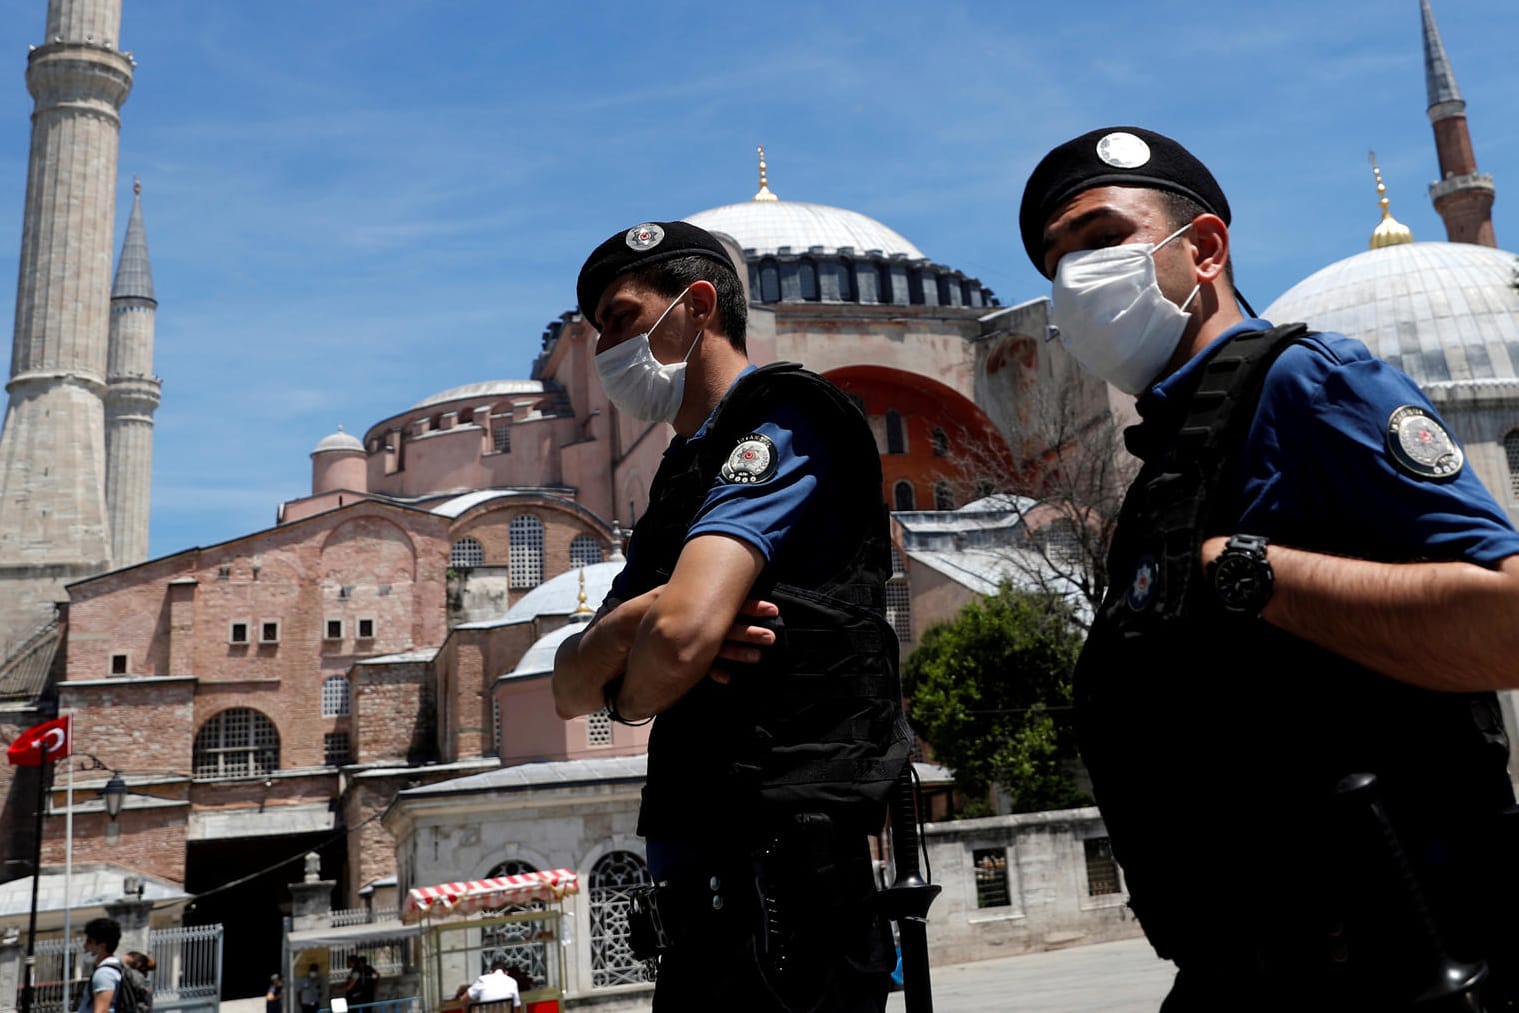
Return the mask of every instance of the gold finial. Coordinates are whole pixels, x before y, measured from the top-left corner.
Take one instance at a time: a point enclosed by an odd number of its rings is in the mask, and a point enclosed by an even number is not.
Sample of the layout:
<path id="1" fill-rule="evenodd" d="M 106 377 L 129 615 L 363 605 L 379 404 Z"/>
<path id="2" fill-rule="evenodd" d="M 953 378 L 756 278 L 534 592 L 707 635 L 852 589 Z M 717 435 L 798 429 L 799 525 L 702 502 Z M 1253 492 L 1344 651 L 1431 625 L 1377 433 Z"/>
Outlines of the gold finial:
<path id="1" fill-rule="evenodd" d="M 778 197 L 768 188 L 767 169 L 763 146 L 759 145 L 757 149 L 759 157 L 759 191 L 754 195 L 753 201 L 777 201 Z"/>
<path id="2" fill-rule="evenodd" d="M 1390 211 L 1390 203 L 1375 152 L 1371 150 L 1368 161 L 1372 164 L 1381 211 L 1381 221 L 1374 230 L 1371 237 L 1369 247 L 1375 249 L 1398 245 L 1413 243 L 1414 239 L 1411 230 L 1393 217 Z"/>
<path id="3" fill-rule="evenodd" d="M 576 608 L 571 617 L 573 621 L 590 617 L 595 613 L 588 607 L 584 569 L 583 566 L 579 572 L 579 580 L 578 603 Z"/>

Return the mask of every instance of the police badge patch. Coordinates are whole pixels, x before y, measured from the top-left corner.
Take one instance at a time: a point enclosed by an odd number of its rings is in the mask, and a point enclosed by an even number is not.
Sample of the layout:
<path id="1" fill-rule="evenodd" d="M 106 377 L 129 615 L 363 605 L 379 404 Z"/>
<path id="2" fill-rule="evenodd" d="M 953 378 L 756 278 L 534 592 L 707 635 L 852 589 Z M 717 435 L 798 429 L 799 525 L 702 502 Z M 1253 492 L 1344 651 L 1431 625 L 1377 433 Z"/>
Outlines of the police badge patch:
<path id="1" fill-rule="evenodd" d="M 762 434 L 752 433 L 742 436 L 721 469 L 721 476 L 724 481 L 734 484 L 755 484 L 768 480 L 775 473 L 777 466 L 775 446 L 771 440 Z"/>
<path id="2" fill-rule="evenodd" d="M 1444 478 L 1456 475 L 1464 466 L 1464 452 L 1440 423 L 1423 408 L 1415 405 L 1405 405 L 1396 409 L 1390 417 L 1387 428 L 1386 440 L 1389 453 L 1400 469 L 1418 478 Z"/>
<path id="3" fill-rule="evenodd" d="M 1138 561 L 1127 596 L 1127 603 L 1132 610 L 1137 612 L 1144 611 L 1151 603 L 1158 588 L 1159 570 L 1155 560 L 1148 555 Z"/>

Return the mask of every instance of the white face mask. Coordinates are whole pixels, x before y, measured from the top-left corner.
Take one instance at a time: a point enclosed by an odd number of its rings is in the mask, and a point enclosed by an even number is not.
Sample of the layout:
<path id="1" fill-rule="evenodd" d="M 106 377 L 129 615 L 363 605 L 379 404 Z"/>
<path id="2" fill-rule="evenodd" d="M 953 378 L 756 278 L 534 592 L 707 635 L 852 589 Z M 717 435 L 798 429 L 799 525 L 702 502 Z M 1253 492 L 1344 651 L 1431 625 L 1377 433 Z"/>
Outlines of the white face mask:
<path id="1" fill-rule="evenodd" d="M 1154 252 L 1191 227 L 1190 222 L 1158 244 L 1137 243 L 1066 254 L 1058 264 L 1052 291 L 1052 320 L 1064 345 L 1084 368 L 1128 394 L 1137 395 L 1158 376 L 1174 352 L 1189 320 L 1185 310 L 1201 287 L 1197 284 L 1180 309 L 1162 294 L 1156 278 Z"/>
<path id="2" fill-rule="evenodd" d="M 682 361 L 670 364 L 661 363 L 652 354 L 649 337 L 689 290 L 689 285 L 664 311 L 649 330 L 626 340 L 595 356 L 595 363 L 608 397 L 620 410 L 636 418 L 647 421 L 672 423 L 681 406 L 687 362 L 701 336 L 699 331 Z"/>

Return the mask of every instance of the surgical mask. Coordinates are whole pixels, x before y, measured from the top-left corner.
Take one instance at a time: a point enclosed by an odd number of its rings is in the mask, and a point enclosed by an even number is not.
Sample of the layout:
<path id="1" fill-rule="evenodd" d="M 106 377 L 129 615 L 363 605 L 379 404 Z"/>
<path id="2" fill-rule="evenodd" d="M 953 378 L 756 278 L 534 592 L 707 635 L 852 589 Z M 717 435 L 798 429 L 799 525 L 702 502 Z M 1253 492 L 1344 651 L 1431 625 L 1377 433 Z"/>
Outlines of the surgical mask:
<path id="1" fill-rule="evenodd" d="M 1052 292 L 1052 319 L 1061 341 L 1082 367 L 1130 395 L 1137 395 L 1160 374 L 1174 352 L 1189 320 L 1185 310 L 1201 287 L 1197 285 L 1179 308 L 1159 290 L 1153 253 L 1190 228 L 1190 222 L 1157 244 L 1137 243 L 1066 254 L 1058 264 Z"/>
<path id="2" fill-rule="evenodd" d="M 673 423 L 682 401 L 687 362 L 701 336 L 699 331 L 681 362 L 669 364 L 660 363 L 650 349 L 650 336 L 689 290 L 689 285 L 665 310 L 650 329 L 596 355 L 595 363 L 608 398 L 623 412 L 644 421 Z"/>

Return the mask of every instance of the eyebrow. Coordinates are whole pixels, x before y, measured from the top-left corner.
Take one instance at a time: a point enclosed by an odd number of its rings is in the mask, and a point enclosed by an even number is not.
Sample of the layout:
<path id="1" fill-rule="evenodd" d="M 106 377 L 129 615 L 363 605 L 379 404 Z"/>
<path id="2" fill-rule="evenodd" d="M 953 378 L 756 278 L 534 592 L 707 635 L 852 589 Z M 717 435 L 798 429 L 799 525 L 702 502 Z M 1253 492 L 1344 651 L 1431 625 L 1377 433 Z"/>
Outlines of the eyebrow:
<path id="1" fill-rule="evenodd" d="M 1094 221 L 1106 216 L 1113 215 L 1122 216 L 1122 212 L 1117 208 L 1111 205 L 1104 204 L 1080 215 L 1062 226 L 1061 232 L 1068 233 L 1079 231 Z M 1047 253 L 1054 245 L 1056 241 L 1056 235 L 1050 231 L 1046 231 L 1043 236 L 1042 252 Z"/>

